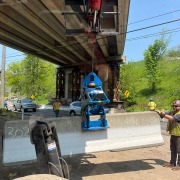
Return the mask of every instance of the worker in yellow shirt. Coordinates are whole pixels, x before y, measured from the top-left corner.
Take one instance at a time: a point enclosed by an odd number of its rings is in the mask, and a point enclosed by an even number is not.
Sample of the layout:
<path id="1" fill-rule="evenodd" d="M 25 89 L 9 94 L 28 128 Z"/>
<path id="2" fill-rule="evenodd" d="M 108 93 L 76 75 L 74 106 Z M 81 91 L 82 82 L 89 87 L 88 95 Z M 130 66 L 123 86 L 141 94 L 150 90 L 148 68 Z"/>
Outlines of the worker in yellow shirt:
<path id="1" fill-rule="evenodd" d="M 153 98 L 150 98 L 150 100 L 148 104 L 149 109 L 150 111 L 154 111 L 156 107 L 156 104 L 153 100 Z"/>
<path id="2" fill-rule="evenodd" d="M 164 163 L 163 167 L 168 167 L 172 168 L 172 170 L 176 171 L 176 170 L 180 171 L 180 99 L 176 99 L 178 100 L 173 101 L 172 105 L 173 109 L 174 110 L 170 112 L 158 111 L 160 110 L 155 110 L 160 116 L 162 118 L 166 118 L 168 121 L 166 131 L 171 135 L 170 140 L 170 147 L 171 155 L 170 162 Z"/>
<path id="3" fill-rule="evenodd" d="M 58 117 L 59 115 L 60 106 L 62 105 L 57 98 L 53 104 L 53 109 L 55 113 L 55 116 Z"/>

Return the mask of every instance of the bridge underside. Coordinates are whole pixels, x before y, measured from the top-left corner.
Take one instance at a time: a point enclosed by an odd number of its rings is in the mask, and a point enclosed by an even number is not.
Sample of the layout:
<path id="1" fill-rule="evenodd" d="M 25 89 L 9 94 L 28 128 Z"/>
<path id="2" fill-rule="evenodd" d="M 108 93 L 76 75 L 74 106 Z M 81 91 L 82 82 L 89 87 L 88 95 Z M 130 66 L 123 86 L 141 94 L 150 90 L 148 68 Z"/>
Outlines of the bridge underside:
<path id="1" fill-rule="evenodd" d="M 57 97 L 68 97 L 70 93 L 72 100 L 76 100 L 79 92 L 78 87 L 80 87 L 80 83 L 76 85 L 76 79 L 80 79 L 83 76 L 92 71 L 96 72 L 100 77 L 103 82 L 107 92 L 110 97 L 111 101 L 116 100 L 118 101 L 119 83 L 119 65 L 125 62 L 125 58 L 123 55 L 126 34 L 130 0 L 103 0 L 101 21 L 102 21 L 101 27 L 102 29 L 101 33 L 94 33 L 87 31 L 88 24 L 83 14 L 84 10 L 83 6 L 72 0 L 4 0 L 0 0 L 0 43 L 7 46 L 26 53 L 31 54 L 58 65 L 57 76 Z M 68 72 L 71 71 L 71 85 L 66 85 L 62 79 L 65 79 L 65 76 L 61 77 L 63 73 L 66 75 L 66 81 Z M 67 94 L 67 90 L 72 92 Z M 85 2 L 81 0 L 77 2 Z M 71 89 L 66 88 L 69 86 Z"/>
<path id="2" fill-rule="evenodd" d="M 57 68 L 56 87 L 56 97 L 60 99 L 63 98 L 72 99 L 72 101 L 78 100 L 80 98 L 82 86 L 82 83 L 87 74 L 93 70 L 86 68 L 82 72 L 78 67 L 67 70 L 65 70 L 61 68 Z M 120 74 L 120 67 L 118 63 L 114 61 L 111 64 L 107 65 L 100 65 L 98 70 L 92 71 L 96 73 L 103 83 L 103 89 L 110 100 L 111 102 L 115 102 L 120 103 L 120 82 L 119 78 Z"/>

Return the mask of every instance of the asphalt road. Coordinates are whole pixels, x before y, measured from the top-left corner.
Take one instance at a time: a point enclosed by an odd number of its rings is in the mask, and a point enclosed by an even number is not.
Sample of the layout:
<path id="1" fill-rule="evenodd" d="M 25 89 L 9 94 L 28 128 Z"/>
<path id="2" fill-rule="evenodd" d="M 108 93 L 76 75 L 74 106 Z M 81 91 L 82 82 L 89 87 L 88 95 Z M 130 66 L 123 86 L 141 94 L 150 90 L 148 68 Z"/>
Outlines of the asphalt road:
<path id="1" fill-rule="evenodd" d="M 55 117 L 55 114 L 53 110 L 48 108 L 49 109 L 37 109 L 37 111 L 35 112 L 31 111 L 33 110 L 29 110 L 25 112 L 24 111 L 24 115 L 21 111 L 17 111 L 14 113 L 18 113 L 22 115 L 23 117 L 23 115 L 27 117 L 28 116 L 43 116 L 45 118 Z M 68 107 L 65 107 L 65 110 L 60 110 L 60 112 L 59 116 L 69 116 L 69 114 Z"/>

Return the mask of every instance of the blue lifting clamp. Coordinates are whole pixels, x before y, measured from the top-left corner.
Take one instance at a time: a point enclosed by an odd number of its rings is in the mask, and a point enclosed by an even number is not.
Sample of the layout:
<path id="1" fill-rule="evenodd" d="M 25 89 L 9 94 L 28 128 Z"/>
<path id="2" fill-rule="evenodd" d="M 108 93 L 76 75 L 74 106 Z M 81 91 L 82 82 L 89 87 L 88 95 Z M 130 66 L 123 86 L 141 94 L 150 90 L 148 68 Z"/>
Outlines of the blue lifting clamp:
<path id="1" fill-rule="evenodd" d="M 85 121 L 82 122 L 82 129 L 87 131 L 94 130 L 103 130 L 109 128 L 108 123 L 106 119 L 106 113 L 105 109 L 103 105 L 110 102 L 110 101 L 107 97 L 102 88 L 102 82 L 94 72 L 90 72 L 86 77 L 83 82 L 83 89 L 81 97 L 82 107 L 82 114 L 84 115 Z M 90 116 L 92 115 L 100 115 L 100 119 L 96 120 L 90 120 Z"/>

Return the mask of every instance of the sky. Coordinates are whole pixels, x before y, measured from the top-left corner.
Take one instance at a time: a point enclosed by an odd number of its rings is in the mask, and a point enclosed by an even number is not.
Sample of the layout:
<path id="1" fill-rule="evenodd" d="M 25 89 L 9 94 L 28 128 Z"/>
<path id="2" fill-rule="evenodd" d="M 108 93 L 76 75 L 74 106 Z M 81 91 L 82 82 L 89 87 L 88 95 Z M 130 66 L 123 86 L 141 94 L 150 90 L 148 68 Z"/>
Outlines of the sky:
<path id="1" fill-rule="evenodd" d="M 170 38 L 168 49 L 170 49 L 176 46 L 180 45 L 180 21 L 169 23 L 166 22 L 174 21 L 178 19 L 180 20 L 180 0 L 131 0 L 130 7 L 128 23 L 128 27 L 126 37 L 126 41 L 125 45 L 124 54 L 126 57 L 126 62 L 138 61 L 144 59 L 144 51 L 148 49 L 149 45 L 152 45 L 154 42 L 154 40 L 160 38 L 160 36 L 155 36 L 155 34 L 163 31 L 163 29 L 167 30 L 167 32 L 172 32 L 166 35 L 167 38 L 171 37 Z M 162 25 L 142 30 L 137 30 L 144 28 L 160 24 L 163 24 L 161 23 L 166 23 Z M 147 35 L 152 37 L 146 38 L 143 37 Z M 135 32 L 130 32 L 130 31 L 134 31 Z"/>
<path id="2" fill-rule="evenodd" d="M 169 49 L 180 45 L 180 21 L 170 22 L 175 20 L 180 19 L 180 0 L 131 0 L 130 5 L 128 24 L 124 54 L 126 57 L 126 62 L 129 62 L 143 60 L 144 56 L 144 51 L 148 49 L 149 45 L 152 45 L 155 39 L 161 37 L 154 34 L 159 33 L 164 29 L 170 32 L 167 37 L 171 36 L 170 41 L 168 48 Z M 6 50 L 6 65 L 14 61 L 19 61 L 23 59 L 23 53 L 7 47 Z M 1 54 L 0 60 L 2 57 L 2 46 L 0 46 L 0 56 Z M 164 23 L 165 24 L 149 28 L 148 27 Z M 145 38 L 146 35 L 149 38 Z M 1 68 L 1 63 L 0 66 Z"/>

